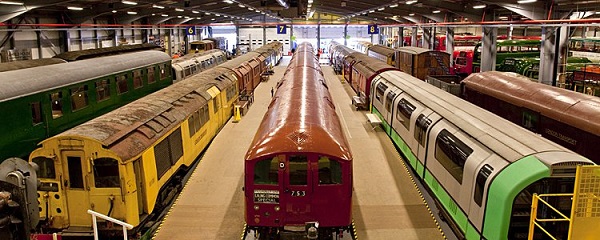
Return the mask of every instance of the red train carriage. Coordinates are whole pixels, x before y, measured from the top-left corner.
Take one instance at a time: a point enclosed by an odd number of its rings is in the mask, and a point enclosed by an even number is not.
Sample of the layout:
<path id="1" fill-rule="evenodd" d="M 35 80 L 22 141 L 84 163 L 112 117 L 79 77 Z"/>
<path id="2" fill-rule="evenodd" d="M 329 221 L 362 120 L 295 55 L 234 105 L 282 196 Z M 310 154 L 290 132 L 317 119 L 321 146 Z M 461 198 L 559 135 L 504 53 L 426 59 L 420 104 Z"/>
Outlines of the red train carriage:
<path id="1" fill-rule="evenodd" d="M 318 233 L 319 238 L 326 238 L 349 229 L 351 222 L 352 184 L 352 158 L 347 141 L 344 135 L 313 48 L 307 44 L 300 44 L 297 49 L 284 76 L 278 85 L 277 91 L 245 157 L 245 202 L 246 208 L 245 217 L 249 230 L 253 230 L 262 239 L 273 233 L 279 233 L 296 229 L 314 235 Z"/>
<path id="2" fill-rule="evenodd" d="M 393 70 L 398 70 L 398 69 L 379 60 L 362 54 L 356 56 L 356 60 L 354 64 L 352 64 L 352 80 L 351 86 L 356 93 L 358 98 L 353 101 L 357 108 L 366 108 L 366 106 L 369 106 L 369 97 L 371 85 L 373 78 L 383 72 Z"/>

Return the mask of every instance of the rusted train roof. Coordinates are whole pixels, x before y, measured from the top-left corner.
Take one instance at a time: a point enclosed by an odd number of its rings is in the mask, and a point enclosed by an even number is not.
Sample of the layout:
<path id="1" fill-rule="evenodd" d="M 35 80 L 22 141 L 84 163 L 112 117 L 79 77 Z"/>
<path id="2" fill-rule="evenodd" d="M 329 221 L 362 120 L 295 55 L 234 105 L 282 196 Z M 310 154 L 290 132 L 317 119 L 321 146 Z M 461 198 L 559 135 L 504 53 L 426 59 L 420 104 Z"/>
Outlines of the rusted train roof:
<path id="1" fill-rule="evenodd" d="M 326 86 L 324 76 L 318 71 L 310 71 L 302 67 L 296 67 L 286 72 L 249 148 L 245 158 L 247 160 L 260 159 L 275 154 L 282 153 L 305 152 L 318 153 L 348 161 L 352 159 L 348 144 L 345 138 L 330 95 Z M 309 66 L 318 66 L 318 61 L 314 56 L 313 48 L 300 45 L 289 66 L 299 63 Z"/>
<path id="2" fill-rule="evenodd" d="M 375 52 L 383 55 L 390 56 L 394 54 L 395 54 L 395 50 L 392 48 L 380 45 L 374 45 L 370 47 L 369 47 L 368 51 L 371 52 Z"/>
<path id="3" fill-rule="evenodd" d="M 598 116 L 600 116 L 600 98 L 572 91 L 530 81 L 526 78 L 515 73 L 488 71 L 490 72 L 474 73 L 462 81 L 467 87 L 513 104 L 517 106 L 522 106 L 531 109 L 551 118 L 556 120 L 584 130 L 596 135 L 600 135 L 600 122 L 598 122 Z"/>
<path id="4" fill-rule="evenodd" d="M 144 43 L 146 44 L 141 44 L 127 45 L 111 47 L 92 49 L 82 50 L 78 51 L 64 52 L 53 57 L 63 59 L 67 61 L 73 61 L 80 60 L 105 56 L 125 53 L 129 52 L 151 50 L 161 50 L 162 48 L 155 44 Z"/>
<path id="5" fill-rule="evenodd" d="M 6 101 L 23 96 L 32 95 L 37 93 L 59 88 L 97 78 L 114 74 L 114 73 L 137 68 L 141 66 L 170 61 L 170 57 L 164 52 L 151 50 L 147 51 L 129 53 L 71 62 L 64 64 L 56 64 L 4 72 L 0 73 L 0 90 L 0 102 Z"/>
<path id="6" fill-rule="evenodd" d="M 424 48 L 419 47 L 407 46 L 403 46 L 405 47 L 400 47 L 396 48 L 397 51 L 410 53 L 411 54 L 420 54 L 428 52 L 433 52 L 444 53 L 449 55 L 450 54 L 442 51 L 440 51 L 432 50 Z"/>
<path id="7" fill-rule="evenodd" d="M 210 56 L 217 55 L 224 55 L 224 53 L 222 50 L 218 49 L 211 49 L 213 50 L 209 50 L 201 52 L 195 53 L 187 54 L 178 58 L 173 59 L 172 62 L 173 63 L 177 63 L 190 60 L 194 58 L 201 57 L 207 55 L 212 55 Z"/>
<path id="8" fill-rule="evenodd" d="M 41 58 L 43 59 L 38 59 L 19 61 L 0 63 L 0 72 L 12 71 L 15 70 L 35 67 L 49 65 L 62 63 L 66 63 L 66 61 L 62 59 L 56 58 Z"/>
<path id="9" fill-rule="evenodd" d="M 217 67 L 179 82 L 135 101 L 111 112 L 82 124 L 55 136 L 57 138 L 72 136 L 80 136 L 99 141 L 102 145 L 116 153 L 124 161 L 130 159 L 140 154 L 160 138 L 165 135 L 212 98 L 206 90 L 214 86 L 222 90 L 234 83 L 232 76 L 233 72 L 221 67 Z"/>
<path id="10" fill-rule="evenodd" d="M 400 71 L 397 68 L 390 65 L 382 61 L 368 56 L 364 54 L 357 54 L 356 57 L 357 61 L 354 65 L 354 67 L 366 76 L 370 77 L 374 77 L 374 75 L 388 70 L 396 70 Z"/>
<path id="11" fill-rule="evenodd" d="M 239 56 L 220 65 L 220 66 L 225 67 L 232 69 L 234 69 L 240 66 L 244 63 L 251 59 L 256 58 L 260 55 L 260 53 L 254 52 L 249 52 L 241 56 Z"/>

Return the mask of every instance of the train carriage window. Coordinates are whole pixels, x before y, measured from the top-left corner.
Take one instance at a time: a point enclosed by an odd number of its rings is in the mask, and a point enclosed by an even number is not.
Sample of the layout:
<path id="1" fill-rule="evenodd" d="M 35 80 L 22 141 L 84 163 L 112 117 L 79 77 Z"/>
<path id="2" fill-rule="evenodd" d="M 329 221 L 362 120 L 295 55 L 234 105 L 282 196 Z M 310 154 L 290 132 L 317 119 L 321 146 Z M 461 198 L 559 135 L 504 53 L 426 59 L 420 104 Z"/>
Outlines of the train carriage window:
<path id="1" fill-rule="evenodd" d="M 159 179 L 167 172 L 171 165 L 169 146 L 168 138 L 165 138 L 159 143 L 154 147 L 155 162 L 156 166 L 156 170 L 158 174 Z"/>
<path id="2" fill-rule="evenodd" d="M 319 158 L 318 165 L 319 185 L 323 185 L 340 184 L 342 183 L 342 169 L 341 165 L 338 161 L 332 160 L 325 156 L 320 156 Z"/>
<path id="3" fill-rule="evenodd" d="M 37 164 L 38 168 L 36 172 L 38 178 L 43 178 L 54 179 L 56 178 L 55 167 L 54 162 L 52 158 L 42 157 L 36 157 L 32 159 L 33 162 Z"/>
<path id="4" fill-rule="evenodd" d="M 155 73 L 154 67 L 152 66 L 147 68 L 147 80 L 148 84 L 150 84 L 156 82 Z"/>
<path id="5" fill-rule="evenodd" d="M 95 188 L 120 188 L 120 182 L 119 167 L 117 159 L 107 158 L 100 158 L 93 161 L 94 174 Z"/>
<path id="6" fill-rule="evenodd" d="M 377 86 L 376 92 L 375 96 L 378 101 L 382 103 L 382 98 L 385 91 L 387 90 L 388 86 L 382 83 L 379 83 Z"/>
<path id="7" fill-rule="evenodd" d="M 35 125 L 42 122 L 42 119 L 41 106 L 40 102 L 34 102 L 30 104 L 32 112 L 32 121 L 33 125 Z"/>
<path id="8" fill-rule="evenodd" d="M 162 65 L 159 65 L 160 76 L 160 80 L 164 80 L 168 78 L 169 74 L 170 71 L 167 71 L 166 65 L 164 64 L 160 64 Z"/>
<path id="9" fill-rule="evenodd" d="M 529 130 L 534 132 L 538 132 L 538 128 L 539 114 L 534 112 L 532 112 L 526 109 L 523 109 L 522 114 L 523 112 L 522 119 L 522 126 Z"/>
<path id="10" fill-rule="evenodd" d="M 127 92 L 128 92 L 127 75 L 128 74 L 121 74 L 123 75 L 119 75 L 116 77 L 117 87 L 117 93 L 119 94 L 123 94 Z"/>
<path id="11" fill-rule="evenodd" d="M 278 171 L 279 161 L 277 157 L 267 159 L 258 161 L 257 161 L 254 168 L 254 184 L 278 185 Z"/>
<path id="12" fill-rule="evenodd" d="M 184 76 L 186 77 L 191 75 L 192 74 L 191 72 L 191 68 L 188 66 L 189 67 L 185 67 L 184 70 Z"/>
<path id="13" fill-rule="evenodd" d="M 196 111 L 194 114 L 194 124 L 195 132 L 198 132 L 202 126 L 201 123 L 200 115 L 199 111 Z"/>
<path id="14" fill-rule="evenodd" d="M 418 141 L 421 146 L 425 146 L 426 136 L 427 130 L 431 124 L 432 122 L 431 120 L 426 117 L 422 114 L 420 114 L 416 121 L 416 128 L 414 134 L 414 138 Z"/>
<path id="15" fill-rule="evenodd" d="M 76 111 L 85 107 L 88 105 L 88 96 L 87 89 L 88 91 L 87 85 L 82 85 L 82 86 L 71 88 L 71 99 L 72 111 Z"/>
<path id="16" fill-rule="evenodd" d="M 143 87 L 142 72 L 142 70 L 134 70 L 133 73 L 133 85 L 134 89 L 137 89 Z"/>
<path id="17" fill-rule="evenodd" d="M 476 185 L 474 191 L 474 200 L 477 205 L 481 206 L 482 204 L 483 197 L 485 184 L 487 180 L 491 174 L 493 170 L 493 169 L 490 165 L 486 164 L 480 169 L 480 170 L 477 176 L 476 181 Z"/>
<path id="18" fill-rule="evenodd" d="M 200 109 L 200 127 L 202 127 L 208 122 L 210 118 L 208 110 L 208 106 L 206 105 Z"/>
<path id="19" fill-rule="evenodd" d="M 394 99 L 396 95 L 397 94 L 393 92 L 389 92 L 387 95 L 385 105 L 386 110 L 389 112 L 391 111 L 391 107 Z"/>
<path id="20" fill-rule="evenodd" d="M 307 156 L 303 155 L 290 155 L 289 158 L 289 185 L 307 185 L 308 165 L 308 161 Z"/>
<path id="21" fill-rule="evenodd" d="M 464 167 L 466 161 L 469 156 L 473 151 L 473 150 L 451 133 L 444 129 L 439 134 L 436 140 L 435 157 L 442 166 L 462 185 L 462 182 Z"/>
<path id="22" fill-rule="evenodd" d="M 171 165 L 175 165 L 175 164 L 183 155 L 182 137 L 181 130 L 180 128 L 179 128 L 169 135 L 169 141 L 171 156 Z"/>
<path id="23" fill-rule="evenodd" d="M 397 108 L 397 115 L 396 113 L 397 118 L 401 121 L 402 125 L 408 130 L 410 127 L 410 119 L 412 114 L 416 108 L 416 107 L 406 100 L 407 99 L 402 98 L 398 103 Z"/>
<path id="24" fill-rule="evenodd" d="M 191 137 L 196 133 L 195 124 L 195 118 L 196 114 L 195 113 L 191 115 L 188 120 L 189 136 Z"/>
<path id="25" fill-rule="evenodd" d="M 213 102 L 214 113 L 216 114 L 218 111 L 220 107 L 219 104 L 218 98 L 213 98 L 212 102 Z"/>
<path id="26" fill-rule="evenodd" d="M 95 82 L 96 91 L 97 93 L 97 102 L 100 102 L 106 100 L 110 98 L 110 90 L 109 79 L 103 79 Z"/>
<path id="27" fill-rule="evenodd" d="M 62 103 L 62 92 L 60 91 L 53 93 L 50 95 L 52 108 L 52 115 L 53 119 L 55 119 L 63 116 Z"/>

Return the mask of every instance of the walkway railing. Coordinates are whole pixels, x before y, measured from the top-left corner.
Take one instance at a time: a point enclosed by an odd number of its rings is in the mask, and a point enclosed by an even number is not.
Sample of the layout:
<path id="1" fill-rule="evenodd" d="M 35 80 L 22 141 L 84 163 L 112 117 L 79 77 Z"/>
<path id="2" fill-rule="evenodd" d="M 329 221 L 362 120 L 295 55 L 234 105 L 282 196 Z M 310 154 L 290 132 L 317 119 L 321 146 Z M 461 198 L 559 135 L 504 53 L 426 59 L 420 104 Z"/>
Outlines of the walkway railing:
<path id="1" fill-rule="evenodd" d="M 94 239 L 96 240 L 100 239 L 98 237 L 97 220 L 96 218 L 98 217 L 103 219 L 117 224 L 122 226 L 123 228 L 123 234 L 124 240 L 127 240 L 127 229 L 132 229 L 133 227 L 132 225 L 104 215 L 88 209 L 87 213 L 92 215 L 93 219 L 93 221 Z"/>

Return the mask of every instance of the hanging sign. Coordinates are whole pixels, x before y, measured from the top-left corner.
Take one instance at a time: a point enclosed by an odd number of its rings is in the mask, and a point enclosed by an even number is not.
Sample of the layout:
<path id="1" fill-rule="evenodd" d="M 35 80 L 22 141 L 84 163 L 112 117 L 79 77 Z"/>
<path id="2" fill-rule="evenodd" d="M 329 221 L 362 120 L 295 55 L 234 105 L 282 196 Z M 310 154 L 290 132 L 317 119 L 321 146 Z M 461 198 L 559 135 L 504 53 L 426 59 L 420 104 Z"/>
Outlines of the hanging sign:
<path id="1" fill-rule="evenodd" d="M 196 30 L 195 26 L 190 26 L 192 27 L 186 27 L 186 31 L 187 35 L 196 35 Z"/>
<path id="2" fill-rule="evenodd" d="M 376 25 L 368 25 L 368 33 L 371 34 L 379 34 L 379 32 L 378 25 L 374 24 Z"/>
<path id="3" fill-rule="evenodd" d="M 285 24 L 279 24 L 281 25 L 277 25 L 277 34 L 286 34 L 286 29 L 287 29 Z"/>

